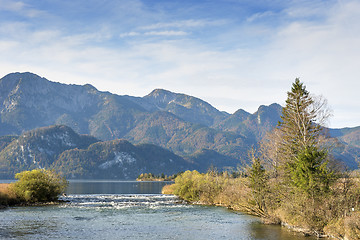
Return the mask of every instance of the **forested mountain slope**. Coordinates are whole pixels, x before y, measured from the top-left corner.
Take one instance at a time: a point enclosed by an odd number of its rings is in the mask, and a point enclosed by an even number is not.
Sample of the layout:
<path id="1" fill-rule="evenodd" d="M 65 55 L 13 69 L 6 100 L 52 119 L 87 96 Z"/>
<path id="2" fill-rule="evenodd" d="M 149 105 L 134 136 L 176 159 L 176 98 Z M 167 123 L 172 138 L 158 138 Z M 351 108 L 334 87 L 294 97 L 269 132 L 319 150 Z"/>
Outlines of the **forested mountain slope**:
<path id="1" fill-rule="evenodd" d="M 17 137 L 11 137 L 11 139 L 6 139 L 7 144 L 0 152 L 0 178 L 13 178 L 15 173 L 25 170 L 29 170 L 37 168 L 55 169 L 70 178 L 134 179 L 143 172 L 152 172 L 158 174 L 164 173 L 169 175 L 189 169 L 195 169 L 196 165 L 167 150 L 152 144 L 146 144 L 134 145 L 125 140 L 121 139 L 102 142 L 95 138 L 88 135 L 79 135 L 70 128 L 62 125 L 56 125 L 54 126 L 39 128 L 25 133 Z"/>
<path id="2" fill-rule="evenodd" d="M 266 133 L 275 127 L 280 119 L 282 107 L 278 104 L 272 104 L 268 106 L 260 106 L 256 112 L 252 114 L 240 109 L 233 114 L 220 111 L 201 99 L 184 94 L 176 93 L 161 89 L 156 89 L 144 97 L 122 96 L 106 92 L 102 92 L 90 85 L 70 85 L 53 82 L 32 73 L 12 73 L 0 79 L 0 150 L 8 146 L 13 138 L 29 130 L 56 124 L 70 126 L 77 134 L 88 134 L 102 141 L 121 139 L 126 139 L 134 144 L 151 143 L 170 150 L 180 156 L 190 160 L 194 157 L 199 160 L 204 161 L 205 156 L 211 156 L 212 161 L 218 166 L 231 165 L 235 167 L 247 158 L 247 153 L 249 149 L 260 141 Z M 336 157 L 340 158 L 352 168 L 357 166 L 356 160 L 359 156 L 359 139 L 360 133 L 359 128 L 345 129 L 330 129 L 331 136 L 337 137 L 339 141 L 336 150 Z"/>

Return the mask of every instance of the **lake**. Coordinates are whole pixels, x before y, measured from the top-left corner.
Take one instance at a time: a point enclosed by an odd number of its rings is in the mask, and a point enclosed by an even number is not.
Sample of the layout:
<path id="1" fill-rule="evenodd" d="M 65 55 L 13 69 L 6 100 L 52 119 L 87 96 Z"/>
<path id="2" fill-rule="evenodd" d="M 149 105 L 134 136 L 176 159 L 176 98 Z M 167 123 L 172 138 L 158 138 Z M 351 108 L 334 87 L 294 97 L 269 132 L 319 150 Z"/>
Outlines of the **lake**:
<path id="1" fill-rule="evenodd" d="M 174 239 L 178 240 L 193 239 L 205 240 L 212 239 L 234 239 L 245 240 L 257 239 L 276 240 L 287 239 L 295 240 L 316 239 L 301 236 L 279 226 L 262 225 L 258 218 L 242 214 L 219 207 L 189 205 L 174 196 L 161 194 L 161 189 L 166 183 L 162 182 L 108 181 L 71 181 L 66 196 L 61 198 L 67 203 L 57 206 L 29 207 L 13 207 L 0 211 L 0 239 L 155 239 Z"/>

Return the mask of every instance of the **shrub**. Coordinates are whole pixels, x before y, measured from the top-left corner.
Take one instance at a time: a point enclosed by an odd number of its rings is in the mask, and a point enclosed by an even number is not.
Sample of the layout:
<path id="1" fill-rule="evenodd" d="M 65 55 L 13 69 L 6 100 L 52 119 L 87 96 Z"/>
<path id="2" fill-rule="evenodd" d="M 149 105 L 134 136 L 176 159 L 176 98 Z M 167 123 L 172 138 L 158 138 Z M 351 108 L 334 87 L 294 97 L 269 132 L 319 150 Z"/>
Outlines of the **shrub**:
<path id="1" fill-rule="evenodd" d="M 162 189 L 162 194 L 171 195 L 169 194 L 174 194 L 174 192 L 175 184 L 170 184 L 172 185 L 165 185 Z"/>
<path id="2" fill-rule="evenodd" d="M 0 206 L 8 205 L 8 196 L 0 192 Z"/>
<path id="3" fill-rule="evenodd" d="M 4 183 L 2 184 L 0 184 L 0 208 L 3 206 L 13 205 L 18 203 L 20 202 L 19 199 L 17 199 L 16 195 L 15 195 L 10 186 L 10 184 Z"/>
<path id="4" fill-rule="evenodd" d="M 196 185 L 198 181 L 199 178 L 201 178 L 201 174 L 195 170 L 193 171 L 187 171 L 177 177 L 175 180 L 174 194 L 179 196 L 185 200 L 191 202 L 195 202 L 200 200 L 200 193 L 198 188 Z"/>
<path id="5" fill-rule="evenodd" d="M 53 171 L 41 169 L 37 169 L 30 171 L 24 171 L 15 175 L 15 178 L 19 180 L 11 185 L 12 189 L 18 198 L 24 201 L 33 203 L 36 202 L 44 202 L 57 200 L 59 195 L 66 189 L 68 183 L 65 179 L 58 174 Z"/>

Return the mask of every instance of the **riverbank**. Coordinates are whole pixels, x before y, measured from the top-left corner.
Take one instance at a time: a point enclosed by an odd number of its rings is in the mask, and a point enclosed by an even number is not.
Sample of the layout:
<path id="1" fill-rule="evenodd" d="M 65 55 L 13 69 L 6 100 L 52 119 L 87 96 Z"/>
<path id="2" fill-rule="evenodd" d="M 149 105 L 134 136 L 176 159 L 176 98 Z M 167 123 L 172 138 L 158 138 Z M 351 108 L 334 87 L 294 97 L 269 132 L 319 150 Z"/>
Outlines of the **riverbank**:
<path id="1" fill-rule="evenodd" d="M 45 205 L 54 204 L 60 202 L 58 198 L 59 195 L 64 192 L 68 184 L 65 178 L 62 177 L 58 174 L 53 171 L 42 169 L 36 169 L 29 171 L 24 171 L 16 174 L 14 178 L 19 179 L 15 182 L 9 183 L 4 183 L 0 184 L 0 206 L 3 208 L 7 206 L 13 206 L 17 205 L 21 206 L 40 205 Z"/>
<path id="2" fill-rule="evenodd" d="M 279 190 L 279 186 L 274 179 L 269 179 L 269 184 L 264 189 L 263 195 L 259 195 L 259 191 L 250 188 L 251 184 L 248 177 L 232 178 L 225 174 L 215 174 L 213 173 L 201 174 L 195 171 L 192 172 L 188 171 L 174 179 L 176 183 L 164 187 L 162 193 L 165 194 L 173 194 L 193 204 L 198 204 L 220 206 L 228 208 L 233 210 L 260 217 L 265 224 L 279 224 L 294 231 L 300 232 L 306 235 L 313 235 L 319 237 L 331 237 L 337 239 L 344 239 L 351 240 L 360 239 L 360 186 L 358 180 L 344 179 L 340 179 L 332 185 L 331 192 L 323 195 L 318 195 L 311 198 L 299 192 L 291 192 L 287 189 L 289 191 L 286 196 L 283 189 Z"/>
<path id="3" fill-rule="evenodd" d="M 7 207 L 20 206 L 41 206 L 58 205 L 64 203 L 64 201 L 59 200 L 55 201 L 41 202 L 28 202 L 17 197 L 16 197 L 15 193 L 12 192 L 10 188 L 11 184 L 9 183 L 0 183 L 0 209 L 6 209 Z"/>
<path id="4" fill-rule="evenodd" d="M 17 199 L 14 193 L 10 191 L 9 186 L 10 188 L 10 184 L 8 183 L 0 183 L 0 209 L 6 208 L 8 206 L 14 205 L 20 202 L 19 199 Z"/>

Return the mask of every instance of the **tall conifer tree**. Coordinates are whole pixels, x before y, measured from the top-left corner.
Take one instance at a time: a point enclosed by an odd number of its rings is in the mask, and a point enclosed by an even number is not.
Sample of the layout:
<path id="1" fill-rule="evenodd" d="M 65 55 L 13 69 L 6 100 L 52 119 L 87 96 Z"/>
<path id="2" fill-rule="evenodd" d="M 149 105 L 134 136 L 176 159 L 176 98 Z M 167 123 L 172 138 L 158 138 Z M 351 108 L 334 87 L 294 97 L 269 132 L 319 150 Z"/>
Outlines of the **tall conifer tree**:
<path id="1" fill-rule="evenodd" d="M 312 194 L 321 190 L 327 189 L 333 173 L 327 168 L 327 150 L 321 148 L 319 139 L 322 133 L 322 127 L 316 121 L 320 109 L 313 107 L 315 103 L 303 83 L 297 78 L 293 84 L 290 92 L 288 92 L 288 97 L 286 101 L 286 105 L 283 109 L 281 119 L 283 120 L 279 124 L 279 129 L 281 133 L 280 151 L 280 155 L 284 158 L 283 165 L 291 183 L 300 189 Z"/>
<path id="2" fill-rule="evenodd" d="M 299 153 L 304 148 L 318 145 L 318 140 L 322 129 L 320 125 L 316 123 L 317 115 L 316 109 L 313 108 L 314 101 L 305 87 L 297 77 L 295 81 L 292 85 L 291 91 L 287 93 L 288 96 L 286 101 L 286 105 L 283 109 L 281 119 L 283 120 L 279 124 L 282 135 L 281 150 L 289 156 L 293 157 Z"/>

